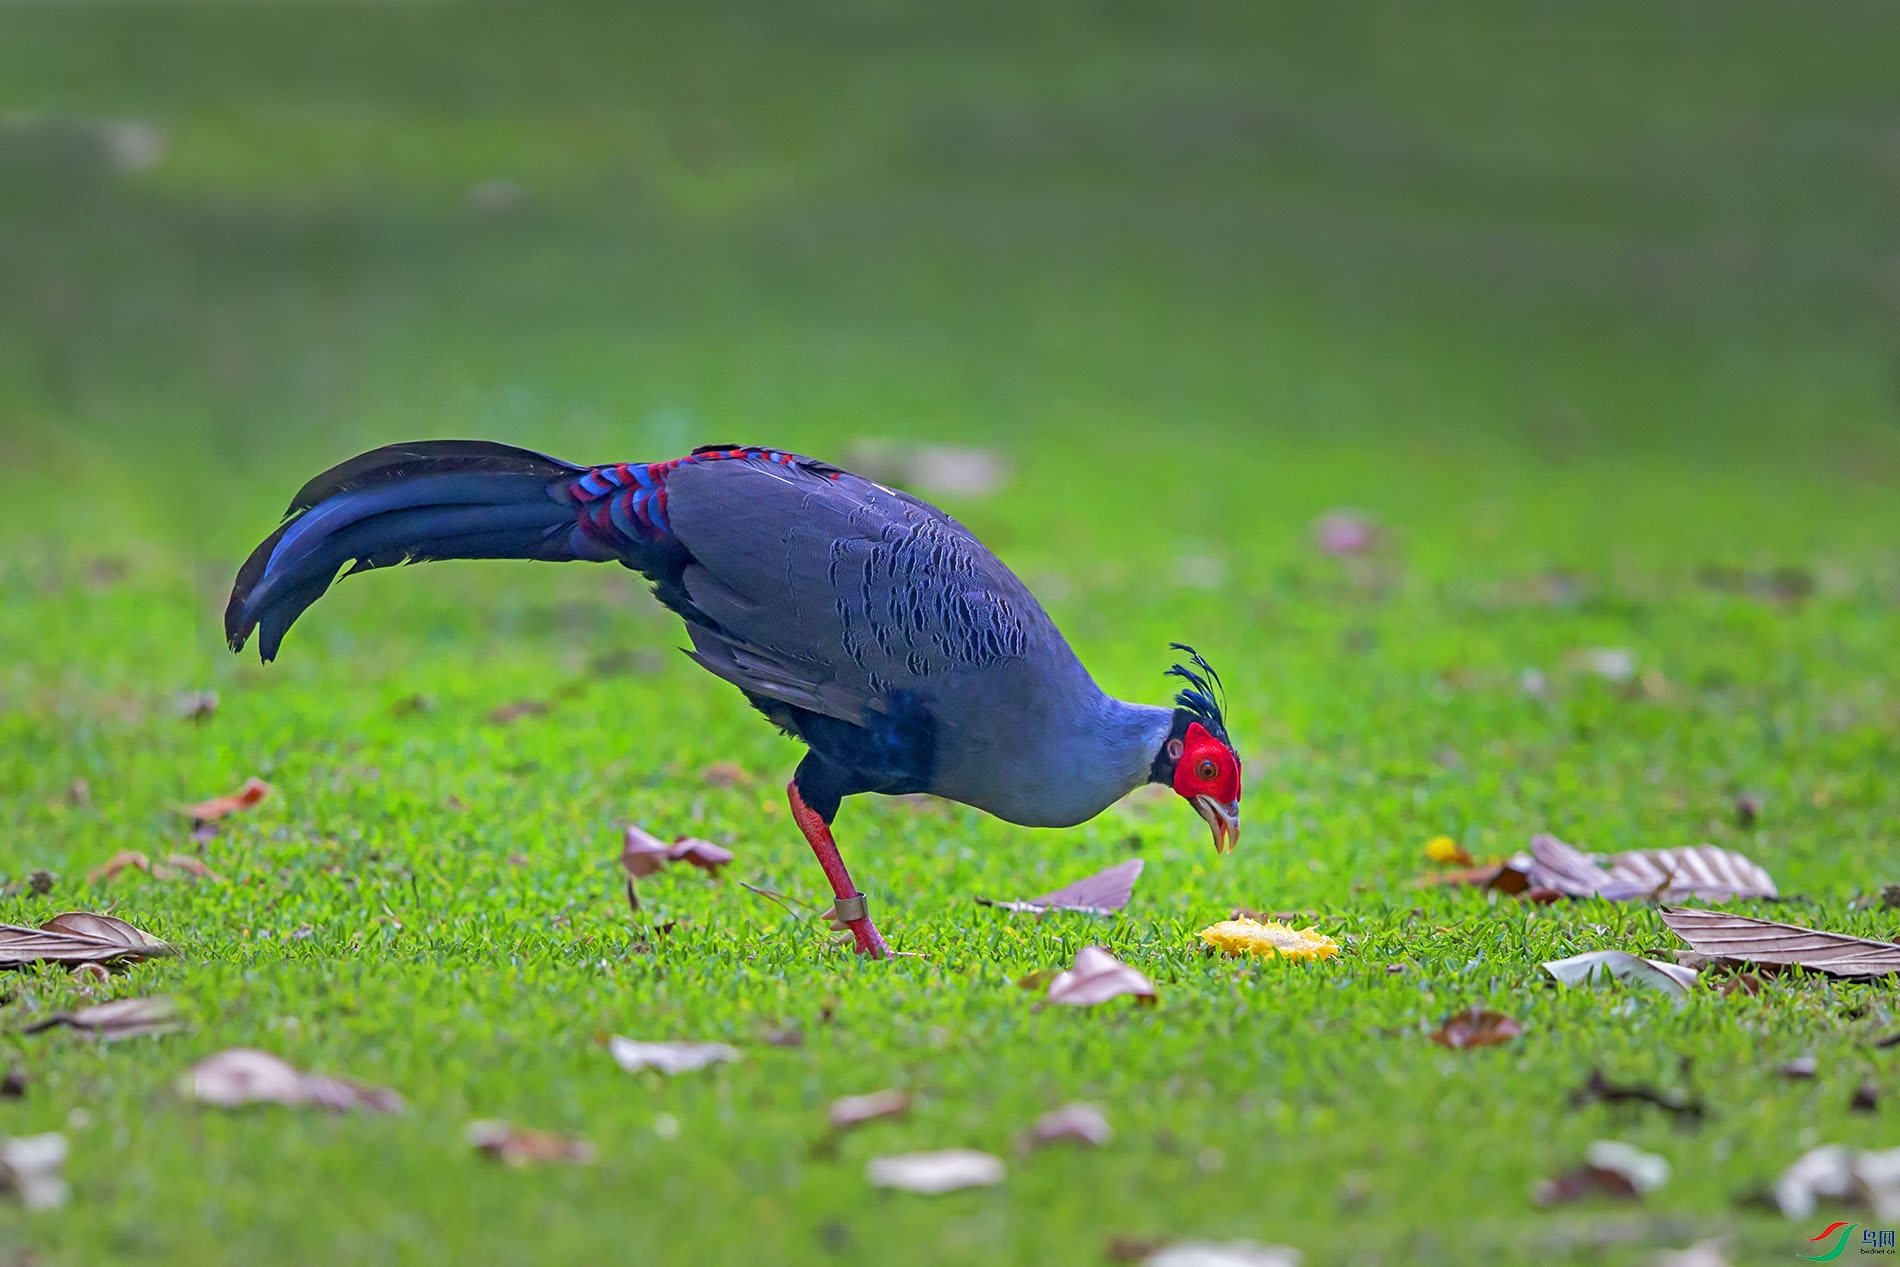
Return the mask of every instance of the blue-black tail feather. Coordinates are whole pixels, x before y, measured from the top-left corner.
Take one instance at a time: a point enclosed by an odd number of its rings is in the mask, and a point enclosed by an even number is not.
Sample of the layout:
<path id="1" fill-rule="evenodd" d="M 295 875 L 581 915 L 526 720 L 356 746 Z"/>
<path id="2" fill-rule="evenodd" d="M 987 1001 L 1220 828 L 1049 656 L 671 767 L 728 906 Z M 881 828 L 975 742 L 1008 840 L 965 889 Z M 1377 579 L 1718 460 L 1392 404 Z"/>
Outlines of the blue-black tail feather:
<path id="1" fill-rule="evenodd" d="M 556 561 L 605 557 L 577 531 L 575 506 L 559 490 L 588 469 L 534 452 L 487 441 L 431 441 L 391 445 L 356 457 L 311 480 L 293 499 L 284 524 L 254 550 L 238 574 L 225 616 L 227 640 L 235 651 L 256 631 L 262 660 L 273 660 L 289 627 L 342 574 L 424 560 L 509 558 Z"/>

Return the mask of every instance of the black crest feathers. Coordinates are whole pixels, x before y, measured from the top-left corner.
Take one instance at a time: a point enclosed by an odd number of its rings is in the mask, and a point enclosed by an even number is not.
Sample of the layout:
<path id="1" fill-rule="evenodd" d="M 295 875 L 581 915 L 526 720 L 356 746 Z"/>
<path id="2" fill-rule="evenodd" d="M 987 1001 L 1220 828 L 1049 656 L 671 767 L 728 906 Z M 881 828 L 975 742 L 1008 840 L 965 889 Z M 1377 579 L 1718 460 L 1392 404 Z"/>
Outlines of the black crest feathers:
<path id="1" fill-rule="evenodd" d="M 1194 716 L 1209 732 L 1224 743 L 1231 743 L 1227 733 L 1224 717 L 1226 700 L 1224 686 L 1217 672 L 1193 647 L 1173 642 L 1170 648 L 1187 654 L 1190 664 L 1177 663 L 1167 670 L 1166 676 L 1179 678 L 1189 684 L 1177 693 L 1174 701 L 1177 708 Z"/>

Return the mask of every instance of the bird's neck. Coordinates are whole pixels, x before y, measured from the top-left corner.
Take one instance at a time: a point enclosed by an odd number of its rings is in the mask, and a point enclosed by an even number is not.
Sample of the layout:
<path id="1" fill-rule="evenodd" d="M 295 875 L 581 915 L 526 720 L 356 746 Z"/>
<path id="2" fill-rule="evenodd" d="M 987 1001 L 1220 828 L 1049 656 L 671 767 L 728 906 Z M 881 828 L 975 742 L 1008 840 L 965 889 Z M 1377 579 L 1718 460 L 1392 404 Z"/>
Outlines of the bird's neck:
<path id="1" fill-rule="evenodd" d="M 1151 781 L 1157 756 L 1169 738 L 1174 717 L 1170 709 L 1128 702 L 1103 695 L 1098 725 L 1101 738 L 1100 756 L 1104 775 L 1113 774 L 1114 800 Z"/>

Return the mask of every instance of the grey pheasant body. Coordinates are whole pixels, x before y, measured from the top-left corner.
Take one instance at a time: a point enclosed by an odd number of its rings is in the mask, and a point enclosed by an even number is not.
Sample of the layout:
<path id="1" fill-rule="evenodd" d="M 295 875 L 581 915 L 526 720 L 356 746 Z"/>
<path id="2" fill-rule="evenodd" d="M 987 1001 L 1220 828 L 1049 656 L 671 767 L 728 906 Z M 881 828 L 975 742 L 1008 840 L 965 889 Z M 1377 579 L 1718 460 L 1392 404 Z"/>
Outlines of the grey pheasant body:
<path id="1" fill-rule="evenodd" d="M 787 789 L 794 816 L 825 868 L 861 952 L 886 950 L 844 868 L 829 830 L 841 798 L 862 792 L 937 794 L 1023 825 L 1061 827 L 1085 821 L 1143 782 L 1167 781 L 1203 815 L 1224 852 L 1238 836 L 1239 765 L 1227 740 L 1212 670 L 1198 657 L 1169 671 L 1190 683 L 1172 710 L 1122 702 L 1102 692 L 1025 585 L 957 521 L 926 503 L 825 463 L 776 450 L 715 445 L 671 461 L 586 467 L 488 441 L 436 441 L 394 445 L 358 456 L 309 482 L 293 500 L 285 521 L 240 568 L 226 612 L 227 639 L 236 650 L 256 631 L 263 660 L 273 659 L 290 625 L 343 574 L 434 558 L 617 561 L 649 578 L 657 598 L 685 620 L 695 661 L 742 690 L 757 709 L 810 748 Z"/>

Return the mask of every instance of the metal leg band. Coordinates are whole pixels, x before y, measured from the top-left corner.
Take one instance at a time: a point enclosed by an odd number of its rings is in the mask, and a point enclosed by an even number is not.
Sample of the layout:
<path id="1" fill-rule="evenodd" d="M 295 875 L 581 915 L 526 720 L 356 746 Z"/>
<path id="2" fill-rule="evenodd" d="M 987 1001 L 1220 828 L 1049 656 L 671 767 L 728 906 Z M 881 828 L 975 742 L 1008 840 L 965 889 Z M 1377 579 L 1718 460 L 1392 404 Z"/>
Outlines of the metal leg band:
<path id="1" fill-rule="evenodd" d="M 866 897 L 860 893 L 849 897 L 836 898 L 833 909 L 835 917 L 839 920 L 848 923 L 868 918 L 868 906 Z"/>

